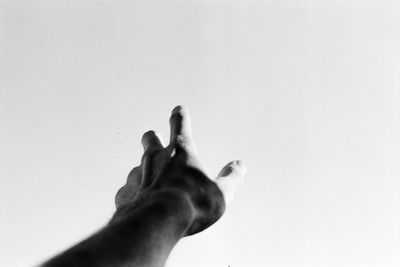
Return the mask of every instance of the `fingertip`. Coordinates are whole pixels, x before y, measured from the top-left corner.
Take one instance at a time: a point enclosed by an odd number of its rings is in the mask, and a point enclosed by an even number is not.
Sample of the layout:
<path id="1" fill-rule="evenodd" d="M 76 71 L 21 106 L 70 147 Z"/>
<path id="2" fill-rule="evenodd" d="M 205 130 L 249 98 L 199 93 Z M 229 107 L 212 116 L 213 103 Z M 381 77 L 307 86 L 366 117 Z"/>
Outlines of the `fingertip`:
<path id="1" fill-rule="evenodd" d="M 188 109 L 181 105 L 178 105 L 171 111 L 170 122 L 171 123 L 175 125 L 175 127 L 184 126 L 188 126 L 186 125 L 181 125 L 184 124 L 188 124 L 189 116 L 189 114 Z"/>
<path id="2" fill-rule="evenodd" d="M 178 105 L 176 106 L 172 109 L 171 114 L 188 114 L 189 111 L 187 107 L 183 105 Z"/>
<path id="3" fill-rule="evenodd" d="M 218 177 L 222 177 L 230 175 L 234 173 L 237 174 L 239 174 L 239 176 L 243 177 L 247 169 L 247 168 L 244 162 L 240 160 L 233 160 L 224 166 L 218 176 Z"/>
<path id="4" fill-rule="evenodd" d="M 235 160 L 231 162 L 232 164 L 232 165 L 236 166 L 236 167 L 242 174 L 243 176 L 247 171 L 247 165 L 241 160 Z"/>
<path id="5" fill-rule="evenodd" d="M 154 148 L 159 149 L 163 147 L 160 134 L 152 130 L 148 130 L 150 131 L 145 132 L 142 137 L 141 142 L 145 151 L 149 149 L 150 148 Z"/>
<path id="6" fill-rule="evenodd" d="M 225 199 L 227 203 L 231 202 L 237 189 L 242 185 L 244 179 L 244 175 L 246 171 L 246 166 L 243 161 L 239 160 L 234 160 L 225 165 L 221 170 L 217 177 L 215 181 L 223 194 Z"/>
<path id="7" fill-rule="evenodd" d="M 145 142 L 147 138 L 148 139 L 150 137 L 154 136 L 155 135 L 155 131 L 151 130 L 149 130 L 145 132 L 142 136 L 142 142 Z"/>

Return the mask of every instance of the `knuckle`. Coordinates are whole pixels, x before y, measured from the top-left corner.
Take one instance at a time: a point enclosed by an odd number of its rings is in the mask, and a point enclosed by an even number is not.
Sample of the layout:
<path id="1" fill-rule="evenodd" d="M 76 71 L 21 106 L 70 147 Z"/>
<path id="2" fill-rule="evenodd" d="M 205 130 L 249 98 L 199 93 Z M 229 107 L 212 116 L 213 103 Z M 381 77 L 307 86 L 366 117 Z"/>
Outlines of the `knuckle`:
<path id="1" fill-rule="evenodd" d="M 178 135 L 173 141 L 172 145 L 173 147 L 176 151 L 176 153 L 188 152 L 189 151 L 191 146 L 190 142 L 186 137 L 185 139 L 182 135 Z"/>
<path id="2" fill-rule="evenodd" d="M 125 193 L 126 187 L 124 186 L 122 186 L 117 192 L 115 196 L 115 202 L 117 203 L 121 202 L 122 199 Z"/>
<path id="3" fill-rule="evenodd" d="M 141 168 L 139 167 L 134 167 L 130 172 L 128 175 L 128 177 L 134 176 L 138 174 L 139 173 Z"/>
<path id="4" fill-rule="evenodd" d="M 183 136 L 179 134 L 180 135 L 177 135 L 174 141 L 174 145 L 178 147 L 186 147 L 187 145 L 187 139 Z"/>

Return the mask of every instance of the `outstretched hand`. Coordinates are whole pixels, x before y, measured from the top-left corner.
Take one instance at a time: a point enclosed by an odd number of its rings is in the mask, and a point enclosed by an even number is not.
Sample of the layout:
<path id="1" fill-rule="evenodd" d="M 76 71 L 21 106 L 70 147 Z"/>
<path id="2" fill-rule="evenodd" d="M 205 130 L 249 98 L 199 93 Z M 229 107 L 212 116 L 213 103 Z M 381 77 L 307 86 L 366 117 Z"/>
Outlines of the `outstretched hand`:
<path id="1" fill-rule="evenodd" d="M 170 126 L 170 143 L 165 147 L 159 134 L 153 131 L 146 132 L 141 139 L 144 150 L 140 165 L 136 167 L 129 173 L 126 184 L 117 191 L 115 199 L 117 210 L 115 218 L 124 217 L 125 211 L 136 205 L 139 200 L 145 200 L 149 195 L 153 198 L 166 193 L 175 195 L 188 201 L 191 207 L 191 223 L 185 235 L 190 235 L 202 231 L 218 220 L 224 212 L 226 204 L 232 200 L 235 191 L 242 181 L 245 171 L 245 166 L 240 160 L 233 161 L 224 166 L 216 178 L 212 178 L 207 175 L 200 162 L 196 147 L 192 136 L 190 116 L 187 110 L 180 105 L 173 109 L 169 120 Z"/>
<path id="2" fill-rule="evenodd" d="M 197 151 L 192 136 L 188 111 L 181 106 L 177 106 L 172 112 L 170 119 L 171 132 L 169 145 L 164 146 L 159 135 L 153 131 L 149 131 L 144 134 L 142 140 L 144 151 L 140 165 L 132 170 L 128 176 L 126 184 L 116 194 L 115 201 L 117 209 L 110 222 L 98 232 L 67 250 L 46 262 L 41 266 L 50 267 L 65 267 L 69 266 L 102 267 L 115 266 L 160 267 L 164 265 L 171 250 L 182 237 L 200 232 L 216 222 L 223 215 L 227 203 L 231 200 L 236 189 L 241 182 L 245 171 L 244 165 L 239 161 L 232 161 L 223 168 L 215 179 L 211 179 L 205 172 L 200 163 Z"/>

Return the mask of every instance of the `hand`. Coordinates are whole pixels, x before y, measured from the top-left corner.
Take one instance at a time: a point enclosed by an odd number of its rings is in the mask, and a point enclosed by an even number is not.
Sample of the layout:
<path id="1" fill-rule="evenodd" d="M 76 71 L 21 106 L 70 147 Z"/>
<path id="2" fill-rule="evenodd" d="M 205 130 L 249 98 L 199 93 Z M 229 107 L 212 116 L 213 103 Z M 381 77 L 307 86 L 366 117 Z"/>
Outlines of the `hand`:
<path id="1" fill-rule="evenodd" d="M 192 137 L 189 114 L 187 110 L 180 105 L 173 109 L 170 119 L 170 141 L 168 146 L 164 147 L 160 135 L 152 131 L 146 132 L 141 139 L 144 151 L 140 165 L 134 168 L 128 176 L 126 184 L 116 193 L 115 201 L 118 212 L 136 206 L 140 199 L 146 201 L 147 196 L 153 198 L 168 192 L 187 200 L 192 208 L 192 221 L 186 235 L 194 234 L 207 228 L 219 219 L 224 212 L 226 203 L 231 200 L 236 189 L 242 181 L 245 170 L 244 164 L 240 161 L 233 161 L 223 167 L 218 176 L 214 180 L 207 176 L 200 162 L 195 144 Z"/>
<path id="2" fill-rule="evenodd" d="M 151 130 L 143 135 L 142 141 L 144 152 L 140 165 L 132 170 L 129 175 L 126 183 L 118 192 L 115 199 L 117 210 L 109 223 L 98 232 L 48 261 L 42 265 L 47 267 L 82 266 L 89 267 L 116 266 L 145 266 L 160 267 L 164 265 L 169 254 L 172 249 L 182 237 L 200 232 L 208 227 L 218 220 L 224 212 L 226 203 L 232 199 L 234 191 L 241 182 L 245 171 L 244 165 L 239 161 L 234 161 L 226 165 L 215 179 L 210 179 L 201 166 L 191 133 L 189 113 L 183 107 L 177 106 L 172 112 L 170 119 L 171 132 L 169 145 L 164 147 L 159 135 Z"/>

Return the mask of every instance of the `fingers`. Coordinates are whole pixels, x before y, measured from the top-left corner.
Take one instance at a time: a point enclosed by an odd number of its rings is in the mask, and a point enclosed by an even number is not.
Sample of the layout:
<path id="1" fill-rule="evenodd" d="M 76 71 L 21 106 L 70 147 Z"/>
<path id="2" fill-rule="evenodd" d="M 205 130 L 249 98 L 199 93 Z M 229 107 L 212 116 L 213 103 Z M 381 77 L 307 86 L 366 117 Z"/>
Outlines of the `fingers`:
<path id="1" fill-rule="evenodd" d="M 215 181 L 222 192 L 225 200 L 228 204 L 232 200 L 237 189 L 242 183 L 246 170 L 245 164 L 242 161 L 236 160 L 229 163 L 223 167 Z"/>
<path id="2" fill-rule="evenodd" d="M 141 141 L 145 152 L 151 150 L 155 150 L 162 149 L 163 147 L 160 134 L 157 133 L 151 130 L 143 134 L 142 139 L 142 141 Z"/>
<path id="3" fill-rule="evenodd" d="M 191 128 L 191 122 L 188 110 L 182 106 L 178 105 L 172 111 L 171 116 L 169 121 L 170 123 L 170 145 L 176 145 L 176 144 L 185 146 L 185 147 L 193 145 L 192 135 Z"/>

